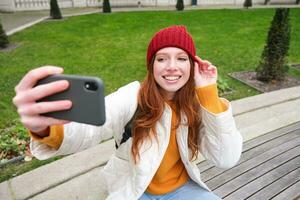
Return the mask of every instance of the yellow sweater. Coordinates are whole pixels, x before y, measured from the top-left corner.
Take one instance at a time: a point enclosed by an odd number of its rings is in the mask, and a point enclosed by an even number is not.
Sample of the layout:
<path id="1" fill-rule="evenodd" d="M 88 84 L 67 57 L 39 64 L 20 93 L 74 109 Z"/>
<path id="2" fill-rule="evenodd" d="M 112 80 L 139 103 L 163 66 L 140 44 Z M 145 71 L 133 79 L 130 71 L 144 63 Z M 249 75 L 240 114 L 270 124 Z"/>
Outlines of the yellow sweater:
<path id="1" fill-rule="evenodd" d="M 171 127 L 170 140 L 167 149 L 158 169 L 147 189 L 147 192 L 156 195 L 161 195 L 175 190 L 187 182 L 189 177 L 180 156 L 178 147 L 176 139 L 176 131 L 175 126 L 178 119 L 176 115 L 175 110 L 174 104 L 170 103 L 169 104 L 172 109 L 172 122 Z M 197 95 L 201 105 L 211 112 L 216 113 L 224 112 L 227 108 L 218 97 L 216 84 L 196 89 Z"/>
<path id="2" fill-rule="evenodd" d="M 172 191 L 178 188 L 184 184 L 188 181 L 188 174 L 181 160 L 176 139 L 176 131 L 175 126 L 178 119 L 175 112 L 174 105 L 170 103 L 172 110 L 172 120 L 170 138 L 169 144 L 166 151 L 162 161 L 157 171 L 147 189 L 147 193 L 148 192 L 152 194 L 159 195 L 167 193 Z M 205 87 L 196 88 L 197 95 L 200 103 L 204 108 L 211 112 L 216 114 L 225 111 L 228 107 L 219 99 L 217 91 L 217 85 L 213 84 Z M 59 126 L 50 126 L 49 136 L 42 138 L 38 137 L 30 132 L 30 134 L 33 139 L 44 143 L 54 148 L 59 148 L 62 142 L 63 138 L 63 126 L 59 125 Z"/>
<path id="3" fill-rule="evenodd" d="M 166 151 L 158 169 L 147 189 L 147 192 L 153 194 L 157 195 L 161 195 L 169 192 L 179 187 L 188 181 L 188 175 L 180 156 L 176 139 L 176 129 L 175 125 L 177 124 L 177 118 L 175 110 L 175 106 L 171 101 L 168 103 L 172 109 L 171 130 L 169 143 Z"/>

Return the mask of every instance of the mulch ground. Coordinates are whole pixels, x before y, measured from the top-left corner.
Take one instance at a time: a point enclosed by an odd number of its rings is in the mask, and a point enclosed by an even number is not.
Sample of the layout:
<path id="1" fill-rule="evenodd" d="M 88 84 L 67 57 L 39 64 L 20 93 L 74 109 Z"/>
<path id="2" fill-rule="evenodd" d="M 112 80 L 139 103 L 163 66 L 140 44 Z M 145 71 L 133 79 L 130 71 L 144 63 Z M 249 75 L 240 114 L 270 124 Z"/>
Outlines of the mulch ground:
<path id="1" fill-rule="evenodd" d="M 266 83 L 258 80 L 256 78 L 256 72 L 246 71 L 244 72 L 237 72 L 231 73 L 228 75 L 256 89 L 261 92 L 266 93 L 264 92 L 269 92 L 277 90 L 291 87 L 298 86 L 300 85 L 300 80 L 296 78 L 287 76 L 283 81 L 275 81 L 270 83 Z"/>

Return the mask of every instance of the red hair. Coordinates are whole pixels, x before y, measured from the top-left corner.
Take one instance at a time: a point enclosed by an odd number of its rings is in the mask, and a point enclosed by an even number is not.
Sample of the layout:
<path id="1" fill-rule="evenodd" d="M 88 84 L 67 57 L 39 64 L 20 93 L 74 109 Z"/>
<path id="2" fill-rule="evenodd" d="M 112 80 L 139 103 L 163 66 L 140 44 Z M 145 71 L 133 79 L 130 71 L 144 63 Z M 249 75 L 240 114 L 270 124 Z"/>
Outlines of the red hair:
<path id="1" fill-rule="evenodd" d="M 142 82 L 140 90 L 138 96 L 138 111 L 133 123 L 132 136 L 132 145 L 131 152 L 136 164 L 140 158 L 139 149 L 142 144 L 146 139 L 151 139 L 152 135 L 157 139 L 157 135 L 155 127 L 156 123 L 161 117 L 163 113 L 165 106 L 164 102 L 168 100 L 162 95 L 162 90 L 156 82 L 154 78 L 153 71 L 154 56 L 151 62 L 151 67 L 149 67 L 145 80 Z M 186 84 L 176 92 L 174 96 L 173 101 L 176 107 L 175 111 L 178 119 L 178 124 L 175 126 L 178 127 L 181 120 L 181 113 L 185 114 L 187 118 L 187 124 L 189 132 L 188 135 L 188 146 L 192 153 L 191 159 L 196 158 L 198 154 L 199 144 L 198 142 L 201 137 L 199 134 L 199 130 L 201 122 L 200 106 L 195 92 L 194 71 L 194 63 L 190 57 L 191 70 L 190 71 L 190 76 Z"/>

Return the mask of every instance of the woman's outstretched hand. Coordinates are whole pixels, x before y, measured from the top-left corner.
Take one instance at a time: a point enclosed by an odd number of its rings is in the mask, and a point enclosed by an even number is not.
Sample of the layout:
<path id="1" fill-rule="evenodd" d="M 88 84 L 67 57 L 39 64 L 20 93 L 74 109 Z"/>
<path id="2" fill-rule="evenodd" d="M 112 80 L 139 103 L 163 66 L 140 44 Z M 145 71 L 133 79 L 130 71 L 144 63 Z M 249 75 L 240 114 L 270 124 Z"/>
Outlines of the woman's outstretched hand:
<path id="1" fill-rule="evenodd" d="M 13 103 L 17 108 L 18 113 L 21 119 L 22 124 L 27 128 L 36 134 L 42 137 L 47 135 L 45 133 L 49 126 L 67 123 L 68 122 L 64 120 L 60 120 L 49 117 L 42 116 L 41 114 L 54 111 L 63 110 L 69 109 L 72 105 L 71 101 L 67 100 L 48 102 L 36 102 L 41 98 L 57 93 L 67 89 L 69 85 L 68 81 L 63 80 L 41 85 L 35 86 L 38 81 L 50 75 L 63 73 L 63 69 L 59 67 L 47 66 L 37 68 L 30 71 L 26 74 L 15 88 L 16 95 L 13 99 Z"/>
<path id="2" fill-rule="evenodd" d="M 208 85 L 215 84 L 217 81 L 217 68 L 208 61 L 206 60 L 202 60 L 200 57 L 196 56 L 197 62 L 195 62 L 194 76 L 196 87 L 203 87 Z"/>

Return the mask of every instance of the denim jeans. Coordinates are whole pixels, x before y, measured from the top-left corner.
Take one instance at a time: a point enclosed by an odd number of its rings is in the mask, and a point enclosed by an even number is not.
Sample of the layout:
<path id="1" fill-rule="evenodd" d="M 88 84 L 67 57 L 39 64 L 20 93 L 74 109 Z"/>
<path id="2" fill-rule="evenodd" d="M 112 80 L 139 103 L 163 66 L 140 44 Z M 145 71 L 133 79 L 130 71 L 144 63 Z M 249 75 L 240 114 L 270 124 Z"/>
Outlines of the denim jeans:
<path id="1" fill-rule="evenodd" d="M 153 195 L 146 192 L 138 199 L 140 200 L 221 200 L 221 198 L 220 198 L 211 192 L 207 191 L 191 180 L 188 181 L 188 182 L 174 191 L 161 195 Z"/>

